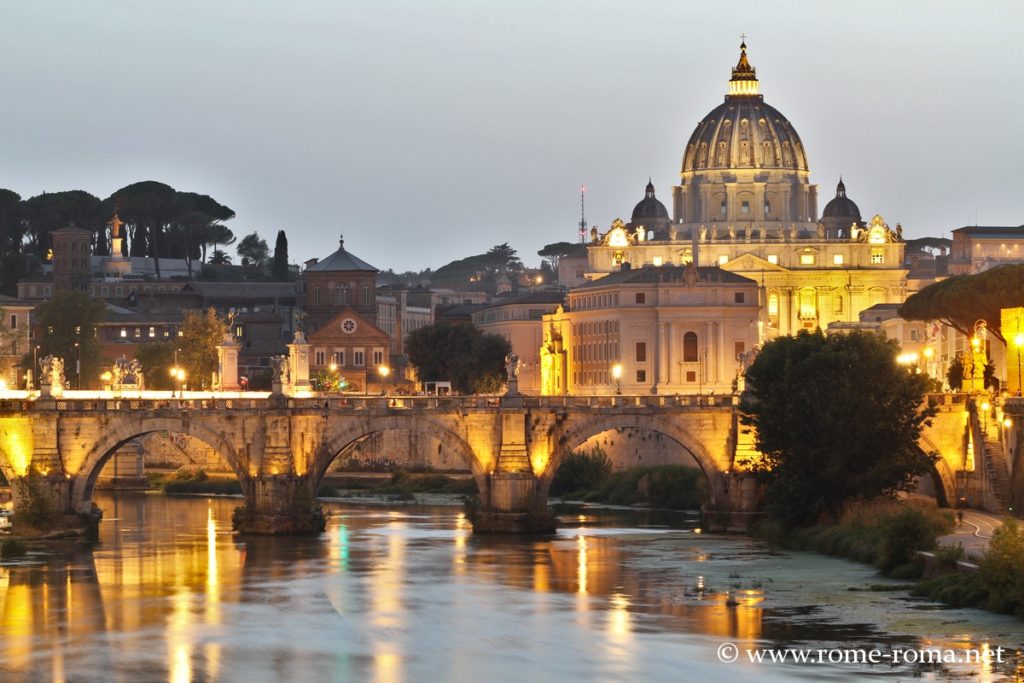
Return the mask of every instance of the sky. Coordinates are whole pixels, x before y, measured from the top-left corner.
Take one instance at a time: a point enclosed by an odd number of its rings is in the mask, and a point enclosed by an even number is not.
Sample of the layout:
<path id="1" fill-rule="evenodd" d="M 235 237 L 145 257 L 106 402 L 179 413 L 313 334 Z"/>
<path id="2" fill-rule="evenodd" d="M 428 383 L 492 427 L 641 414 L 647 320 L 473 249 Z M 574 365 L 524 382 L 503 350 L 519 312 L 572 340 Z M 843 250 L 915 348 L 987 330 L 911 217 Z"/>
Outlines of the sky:
<path id="1" fill-rule="evenodd" d="M 969 3 L 938 1 L 625 2 L 621 0 L 413 1 L 308 0 L 292 2 L 181 0 L 158 2 L 3 2 L 0 26 L 0 185 L 27 198 L 46 191 L 83 189 L 103 198 L 132 181 L 159 180 L 182 190 L 208 194 L 237 212 L 229 225 L 238 237 L 256 231 L 272 246 L 278 229 L 286 230 L 292 262 L 331 254 L 343 233 L 347 249 L 382 270 L 433 268 L 508 241 L 531 266 L 545 243 L 576 240 L 581 185 L 587 186 L 586 220 L 604 231 L 615 217 L 628 218 L 651 176 L 659 198 L 669 206 L 686 142 L 699 120 L 722 101 L 743 32 L 766 101 L 786 115 L 802 138 L 823 208 L 841 174 L 861 213 L 904 225 L 904 237 L 942 236 L 963 225 L 1020 225 L 1024 112 L 1024 13 L 1016 0 Z"/>

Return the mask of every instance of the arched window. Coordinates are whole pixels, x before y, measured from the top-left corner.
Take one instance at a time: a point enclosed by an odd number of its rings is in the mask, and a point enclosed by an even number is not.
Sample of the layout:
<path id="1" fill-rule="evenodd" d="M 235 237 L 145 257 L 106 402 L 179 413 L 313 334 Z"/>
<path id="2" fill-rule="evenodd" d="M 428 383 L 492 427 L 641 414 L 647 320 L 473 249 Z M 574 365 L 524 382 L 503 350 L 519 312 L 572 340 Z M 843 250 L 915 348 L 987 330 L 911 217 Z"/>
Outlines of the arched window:
<path id="1" fill-rule="evenodd" d="M 696 333 L 691 331 L 686 333 L 683 338 L 683 362 L 698 362 L 698 338 Z"/>
<path id="2" fill-rule="evenodd" d="M 799 298 L 799 314 L 801 318 L 807 319 L 816 317 L 817 313 L 815 290 L 811 289 L 805 289 L 800 291 Z"/>
<path id="3" fill-rule="evenodd" d="M 778 315 L 779 311 L 779 299 L 778 294 L 774 293 L 770 293 L 768 300 L 768 313 L 770 316 L 774 316 Z"/>

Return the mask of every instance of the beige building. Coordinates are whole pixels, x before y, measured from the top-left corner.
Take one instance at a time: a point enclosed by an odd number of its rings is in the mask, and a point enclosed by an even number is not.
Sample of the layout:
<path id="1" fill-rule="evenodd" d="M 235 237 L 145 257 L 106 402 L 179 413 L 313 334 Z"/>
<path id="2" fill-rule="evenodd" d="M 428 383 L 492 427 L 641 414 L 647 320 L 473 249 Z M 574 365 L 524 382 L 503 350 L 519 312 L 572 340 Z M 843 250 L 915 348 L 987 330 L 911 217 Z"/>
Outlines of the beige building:
<path id="1" fill-rule="evenodd" d="M 544 316 L 555 311 L 565 301 L 565 293 L 558 290 L 540 290 L 496 300 L 471 314 L 474 325 L 485 333 L 499 335 L 509 341 L 513 352 L 517 355 L 521 364 L 519 370 L 519 392 L 526 394 L 540 394 L 542 386 L 540 349 L 543 341 L 543 327 L 541 323 Z"/>
<path id="2" fill-rule="evenodd" d="M 11 297 L 0 295 L 0 380 L 10 388 L 24 388 L 26 384 L 25 374 L 21 371 L 20 364 L 23 356 L 30 351 L 30 314 L 35 305 Z"/>
<path id="3" fill-rule="evenodd" d="M 390 353 L 394 355 L 405 355 L 405 342 L 409 334 L 434 322 L 434 296 L 431 291 L 423 288 L 409 289 L 388 287 L 378 288 L 376 296 L 377 312 L 377 325 L 391 337 Z"/>
<path id="4" fill-rule="evenodd" d="M 1010 227 L 980 226 L 966 226 L 952 231 L 953 239 L 949 268 L 951 274 L 971 274 L 978 273 L 999 265 L 1018 263 L 1024 263 L 1024 226 Z"/>
<path id="5" fill-rule="evenodd" d="M 628 264 L 634 267 L 688 264 L 696 258 L 699 267 L 716 266 L 754 281 L 760 289 L 759 341 L 839 322 L 857 322 L 860 311 L 880 303 L 901 303 L 907 294 L 901 226 L 891 229 L 880 215 L 865 225 L 842 180 L 819 220 L 817 213 L 818 188 L 810 184 L 808 157 L 795 128 L 779 111 L 765 103 L 743 44 L 738 65 L 733 69 L 726 100 L 701 120 L 684 149 L 680 184 L 673 188 L 673 220 L 655 196 L 654 185 L 649 183 L 628 224 L 617 220 L 605 234 L 590 230 L 587 279 L 598 279 Z"/>
<path id="6" fill-rule="evenodd" d="M 758 341 L 758 285 L 755 281 L 716 267 L 695 268 L 692 264 L 682 267 L 671 265 L 622 270 L 569 291 L 567 307 L 544 317 L 541 356 L 542 392 L 546 395 L 583 394 L 686 394 L 731 392 L 742 362 Z"/>

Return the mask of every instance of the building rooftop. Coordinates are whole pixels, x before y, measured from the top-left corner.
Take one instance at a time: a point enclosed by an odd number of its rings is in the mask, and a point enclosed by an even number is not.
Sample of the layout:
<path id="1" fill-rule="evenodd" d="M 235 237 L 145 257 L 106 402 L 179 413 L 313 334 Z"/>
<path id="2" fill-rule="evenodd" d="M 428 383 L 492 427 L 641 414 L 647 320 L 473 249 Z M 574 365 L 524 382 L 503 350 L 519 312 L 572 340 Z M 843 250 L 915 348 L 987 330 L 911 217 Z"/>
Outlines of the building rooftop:
<path id="1" fill-rule="evenodd" d="M 669 265 L 653 266 L 636 269 L 621 270 L 583 284 L 572 291 L 587 289 L 619 284 L 674 283 L 681 283 L 685 281 L 686 267 Z M 733 284 L 756 285 L 755 281 L 745 277 L 722 269 L 718 267 L 698 267 L 698 286 L 702 284 Z"/>
<path id="2" fill-rule="evenodd" d="M 306 272 L 354 271 L 365 271 L 380 272 L 378 269 L 345 250 L 344 245 L 344 238 L 339 239 L 339 249 L 330 255 L 306 267 Z"/>

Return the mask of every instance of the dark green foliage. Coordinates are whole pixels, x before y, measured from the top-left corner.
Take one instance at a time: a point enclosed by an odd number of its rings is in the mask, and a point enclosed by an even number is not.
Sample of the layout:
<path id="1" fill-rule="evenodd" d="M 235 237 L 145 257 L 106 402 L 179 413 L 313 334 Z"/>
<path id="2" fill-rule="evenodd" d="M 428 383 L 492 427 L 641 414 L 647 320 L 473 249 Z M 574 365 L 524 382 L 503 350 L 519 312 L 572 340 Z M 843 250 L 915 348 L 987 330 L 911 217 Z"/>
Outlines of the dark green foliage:
<path id="1" fill-rule="evenodd" d="M 176 346 L 175 342 L 152 342 L 138 345 L 135 356 L 142 366 L 146 389 L 154 390 L 166 390 L 175 388 L 175 383 L 170 373 L 171 369 L 174 365 L 175 350 Z"/>
<path id="2" fill-rule="evenodd" d="M 906 320 L 939 321 L 952 327 L 968 337 L 973 336 L 974 326 L 979 319 L 986 320 L 988 331 L 1005 343 L 1001 330 L 1001 309 L 1024 306 L 1024 264 L 1010 264 L 996 267 L 974 275 L 956 275 L 930 285 L 909 297 L 899 309 L 899 315 Z"/>
<path id="3" fill-rule="evenodd" d="M 198 389 L 208 388 L 218 365 L 217 349 L 227 331 L 227 324 L 219 318 L 212 307 L 203 312 L 186 311 L 177 345 L 181 350 L 178 355 L 179 364 L 184 367 L 187 373 L 185 383 L 189 388 Z"/>
<path id="4" fill-rule="evenodd" d="M 95 331 L 97 326 L 105 317 L 106 309 L 102 301 L 79 291 L 59 291 L 53 298 L 38 305 L 33 313 L 33 322 L 38 324 L 40 333 L 34 342 L 40 347 L 36 355 L 38 360 L 52 354 L 63 359 L 65 377 L 73 389 L 77 387 L 76 360 L 81 360 L 81 389 L 94 388 L 98 385 L 101 371 L 101 357 Z M 28 352 L 26 366 L 31 365 L 32 353 Z M 37 366 L 34 370 L 34 376 L 38 377 L 39 370 Z"/>
<path id="5" fill-rule="evenodd" d="M 440 321 L 412 332 L 407 339 L 406 348 L 410 363 L 415 367 L 419 381 L 451 381 L 454 390 L 465 394 L 497 392 L 506 380 L 504 361 L 506 355 L 511 352 L 511 345 L 501 336 L 485 334 L 473 326 Z"/>
<path id="6" fill-rule="evenodd" d="M 897 345 L 871 332 L 829 336 L 803 331 L 795 337 L 783 337 L 766 344 L 748 371 L 749 393 L 743 398 L 744 424 L 756 427 L 758 448 L 766 458 L 750 464 L 766 482 L 766 511 L 789 526 L 810 525 L 824 518 L 835 518 L 846 503 L 854 498 L 871 498 L 913 488 L 915 477 L 928 473 L 933 459 L 920 452 L 917 441 L 924 422 L 935 410 L 921 406 L 930 382 L 926 375 L 913 373 L 896 363 Z"/>
<path id="7" fill-rule="evenodd" d="M 586 248 L 584 244 L 565 242 L 558 242 L 547 245 L 536 253 L 545 259 L 544 263 L 548 264 L 554 275 L 557 279 L 558 267 L 561 259 L 579 253 L 585 253 Z"/>
<path id="8" fill-rule="evenodd" d="M 955 571 L 957 568 L 957 563 L 963 560 L 965 556 L 965 552 L 961 543 L 956 545 L 942 546 L 937 547 L 934 551 L 934 556 L 936 569 L 941 572 Z"/>
<path id="9" fill-rule="evenodd" d="M 912 578 L 919 575 L 920 567 L 915 558 L 915 550 L 933 548 L 938 536 L 949 532 L 952 528 L 951 516 L 933 505 L 909 501 L 895 501 L 888 498 L 881 498 L 871 501 L 850 503 L 843 512 L 837 523 L 798 528 L 789 527 L 780 520 L 767 520 L 755 526 L 754 534 L 771 542 L 788 548 L 821 552 L 875 565 L 895 578 Z M 904 549 L 899 546 L 901 540 L 909 546 Z"/>
<path id="10" fill-rule="evenodd" d="M 704 473 L 698 469 L 679 466 L 665 465 L 661 466 L 631 468 L 624 471 L 611 474 L 603 486 L 585 496 L 584 500 L 619 505 L 640 505 L 651 507 L 681 510 L 698 510 L 707 499 Z"/>
<path id="11" fill-rule="evenodd" d="M 912 588 L 911 594 L 920 597 L 924 597 L 941 602 L 952 607 L 974 607 L 983 608 L 987 605 L 989 598 L 989 593 L 983 582 L 980 573 L 951 573 L 920 582 Z"/>
<path id="12" fill-rule="evenodd" d="M 958 354 L 950 364 L 947 371 L 947 381 L 952 391 L 961 391 L 964 379 L 964 366 L 962 356 Z"/>
<path id="13" fill-rule="evenodd" d="M 11 559 L 25 556 L 27 552 L 26 546 L 22 543 L 15 539 L 6 539 L 0 543 L 0 559 Z"/>
<path id="14" fill-rule="evenodd" d="M 103 214 L 101 201 L 90 193 L 79 190 L 73 190 L 53 193 L 43 193 L 22 202 L 19 213 L 26 240 L 26 245 L 23 250 L 34 254 L 44 260 L 52 246 L 51 233 L 73 223 L 78 227 L 91 231 L 94 235 L 93 241 L 94 247 L 100 242 L 97 253 L 105 253 L 105 242 L 102 238 L 107 218 Z"/>
<path id="15" fill-rule="evenodd" d="M 980 575 L 982 584 L 989 593 L 987 605 L 988 609 L 1002 613 L 1013 613 L 1024 619 L 1024 532 L 1015 520 L 1007 519 L 1001 527 L 995 531 L 986 553 L 980 565 Z"/>
<path id="16" fill-rule="evenodd" d="M 265 240 L 259 237 L 258 233 L 254 232 L 242 238 L 236 249 L 243 265 L 251 265 L 257 267 L 261 267 L 267 259 L 269 254 L 269 248 Z"/>
<path id="17" fill-rule="evenodd" d="M 898 567 L 914 563 L 917 552 L 932 550 L 936 545 L 936 531 L 925 516 L 915 509 L 907 508 L 887 520 L 882 529 L 882 538 L 878 549 L 877 566 L 885 573 L 890 573 Z"/>
<path id="18" fill-rule="evenodd" d="M 286 235 L 284 231 L 280 230 L 277 235 L 273 258 L 272 273 L 273 277 L 278 280 L 285 281 L 289 280 L 288 253 L 288 243 Z"/>
<path id="19" fill-rule="evenodd" d="M 563 461 L 556 472 L 548 493 L 553 496 L 563 496 L 567 494 L 579 494 L 597 490 L 605 484 L 612 472 L 612 463 L 604 451 L 599 447 L 590 451 L 572 452 Z"/>
<path id="20" fill-rule="evenodd" d="M 19 501 L 17 511 L 11 520 L 16 528 L 26 526 L 38 531 L 45 532 L 54 529 L 60 519 L 60 515 L 49 493 L 42 482 L 42 476 L 33 470 L 27 476 L 23 477 L 15 482 L 16 494 Z"/>

